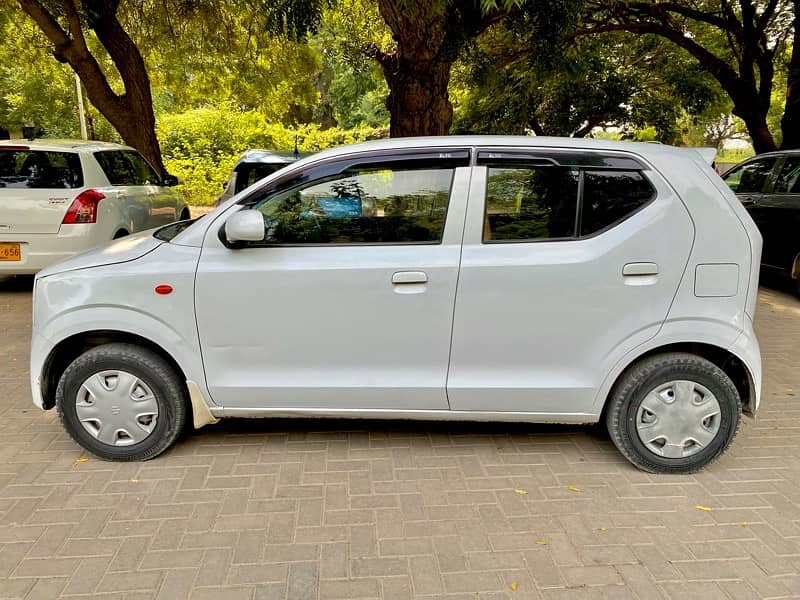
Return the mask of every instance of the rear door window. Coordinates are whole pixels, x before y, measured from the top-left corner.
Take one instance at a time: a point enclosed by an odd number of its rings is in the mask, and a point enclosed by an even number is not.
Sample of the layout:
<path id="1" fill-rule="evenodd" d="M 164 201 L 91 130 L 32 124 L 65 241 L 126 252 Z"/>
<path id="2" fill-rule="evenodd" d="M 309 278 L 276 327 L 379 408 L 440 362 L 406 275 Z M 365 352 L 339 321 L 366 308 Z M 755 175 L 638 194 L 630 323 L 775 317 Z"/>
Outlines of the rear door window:
<path id="1" fill-rule="evenodd" d="M 94 154 L 95 158 L 108 179 L 111 185 L 137 185 L 137 176 L 131 163 L 122 151 L 114 150 L 108 151 L 101 151 Z"/>
<path id="2" fill-rule="evenodd" d="M 138 152 L 131 150 L 126 150 L 122 152 L 130 162 L 133 170 L 135 185 L 160 185 L 160 178 L 151 166 Z"/>
<path id="3" fill-rule="evenodd" d="M 25 189 L 69 189 L 83 187 L 83 175 L 79 155 L 73 152 L 60 152 L 23 149 L 8 149 L 0 148 L 0 188 Z"/>
<path id="4" fill-rule="evenodd" d="M 727 185 L 736 193 L 761 193 L 775 164 L 776 158 L 766 158 L 752 161 L 744 165 L 737 167 L 725 174 L 723 178 Z"/>

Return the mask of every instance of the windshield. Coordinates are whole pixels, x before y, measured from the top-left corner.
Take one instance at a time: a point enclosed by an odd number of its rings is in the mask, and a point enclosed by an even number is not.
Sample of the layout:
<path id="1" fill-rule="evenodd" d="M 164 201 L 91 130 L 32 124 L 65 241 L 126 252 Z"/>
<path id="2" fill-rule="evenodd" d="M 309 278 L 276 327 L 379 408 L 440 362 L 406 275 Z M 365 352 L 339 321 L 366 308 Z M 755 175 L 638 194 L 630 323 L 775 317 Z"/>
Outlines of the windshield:
<path id="1" fill-rule="evenodd" d="M 163 227 L 155 231 L 153 235 L 157 239 L 168 242 L 172 241 L 177 235 L 185 230 L 203 216 L 193 219 L 176 222 Z"/>

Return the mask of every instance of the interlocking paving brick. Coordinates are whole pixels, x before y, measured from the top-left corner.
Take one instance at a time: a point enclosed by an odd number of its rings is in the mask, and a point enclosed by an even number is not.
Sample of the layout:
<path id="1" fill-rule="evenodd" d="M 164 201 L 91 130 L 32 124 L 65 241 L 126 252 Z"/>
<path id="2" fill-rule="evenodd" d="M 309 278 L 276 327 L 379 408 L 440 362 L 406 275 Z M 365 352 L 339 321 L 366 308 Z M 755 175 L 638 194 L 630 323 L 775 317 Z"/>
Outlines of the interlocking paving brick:
<path id="1" fill-rule="evenodd" d="M 763 402 L 757 420 L 746 419 L 730 453 L 697 475 L 663 477 L 641 473 L 626 463 L 604 434 L 590 428 L 539 425 L 314 421 L 231 421 L 196 432 L 157 460 L 147 463 L 75 462 L 83 453 L 62 431 L 54 412 L 42 413 L 30 405 L 27 374 L 30 292 L 23 282 L 0 283 L 0 505 L 0 598 L 139 600 L 158 598 L 289 600 L 348 598 L 545 599 L 800 598 L 800 356 L 800 301 L 776 289 L 762 288 L 756 322 L 764 360 Z"/>

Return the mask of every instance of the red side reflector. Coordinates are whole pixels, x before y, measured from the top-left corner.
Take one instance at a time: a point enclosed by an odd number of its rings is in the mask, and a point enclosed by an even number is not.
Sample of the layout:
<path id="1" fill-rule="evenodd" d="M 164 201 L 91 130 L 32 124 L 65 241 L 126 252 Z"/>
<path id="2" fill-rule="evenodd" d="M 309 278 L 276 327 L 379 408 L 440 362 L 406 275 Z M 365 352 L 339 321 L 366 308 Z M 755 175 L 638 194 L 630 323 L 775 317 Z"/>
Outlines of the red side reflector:
<path id="1" fill-rule="evenodd" d="M 0 145 L 0 150 L 23 151 L 27 151 L 31 148 L 29 146 L 19 145 Z"/>
<path id="2" fill-rule="evenodd" d="M 77 224 L 96 223 L 97 217 L 97 207 L 99 202 L 106 196 L 97 190 L 89 189 L 79 194 L 73 201 L 67 211 L 62 221 L 62 224 Z"/>
<path id="3" fill-rule="evenodd" d="M 173 288 L 171 285 L 165 284 L 161 284 L 155 287 L 155 292 L 158 294 L 163 295 L 167 295 L 173 292 Z"/>

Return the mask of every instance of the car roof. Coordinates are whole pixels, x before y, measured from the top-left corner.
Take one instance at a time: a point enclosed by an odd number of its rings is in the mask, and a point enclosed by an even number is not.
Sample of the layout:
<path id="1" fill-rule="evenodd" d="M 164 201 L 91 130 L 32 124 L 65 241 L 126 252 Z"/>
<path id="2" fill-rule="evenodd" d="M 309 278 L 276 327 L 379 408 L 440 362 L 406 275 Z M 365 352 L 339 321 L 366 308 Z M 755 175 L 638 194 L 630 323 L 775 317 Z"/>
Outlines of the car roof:
<path id="1" fill-rule="evenodd" d="M 40 139 L 22 139 L 0 140 L 0 149 L 7 146 L 28 148 L 32 150 L 55 151 L 84 151 L 89 152 L 103 150 L 132 149 L 128 146 L 114 143 L 90 140 L 56 139 L 38 138 Z"/>
<path id="2" fill-rule="evenodd" d="M 322 159 L 349 155 L 362 152 L 432 148 L 499 147 L 512 147 L 528 148 L 621 151 L 630 152 L 643 157 L 655 157 L 667 155 L 686 156 L 688 152 L 698 154 L 708 163 L 707 157 L 697 148 L 677 147 L 659 143 L 618 141 L 583 138 L 540 136 L 467 135 L 466 135 L 389 138 L 340 146 L 319 152 L 294 163 L 298 167 Z"/>
<path id="3" fill-rule="evenodd" d="M 237 164 L 244 162 L 251 163 L 258 163 L 289 164 L 294 162 L 299 159 L 311 155 L 308 153 L 300 153 L 296 155 L 292 153 L 287 153 L 275 152 L 264 149 L 249 149 L 242 153 L 238 159 Z"/>

